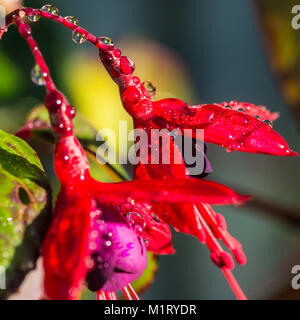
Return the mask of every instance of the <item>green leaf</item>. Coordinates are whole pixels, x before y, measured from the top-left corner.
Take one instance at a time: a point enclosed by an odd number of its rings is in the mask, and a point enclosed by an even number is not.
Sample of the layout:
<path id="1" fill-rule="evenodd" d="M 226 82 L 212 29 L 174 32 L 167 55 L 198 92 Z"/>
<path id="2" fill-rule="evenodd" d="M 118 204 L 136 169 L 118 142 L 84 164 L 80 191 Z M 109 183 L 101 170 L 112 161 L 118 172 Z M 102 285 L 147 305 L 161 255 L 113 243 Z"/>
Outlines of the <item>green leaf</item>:
<path id="1" fill-rule="evenodd" d="M 23 140 L 5 132 L 0 129 L 0 235 L 0 265 L 6 269 L 6 290 L 0 290 L 0 298 L 4 298 L 16 291 L 26 274 L 35 267 L 35 264 L 40 252 L 40 247 L 46 231 L 51 219 L 51 190 L 40 162 L 34 150 Z"/>

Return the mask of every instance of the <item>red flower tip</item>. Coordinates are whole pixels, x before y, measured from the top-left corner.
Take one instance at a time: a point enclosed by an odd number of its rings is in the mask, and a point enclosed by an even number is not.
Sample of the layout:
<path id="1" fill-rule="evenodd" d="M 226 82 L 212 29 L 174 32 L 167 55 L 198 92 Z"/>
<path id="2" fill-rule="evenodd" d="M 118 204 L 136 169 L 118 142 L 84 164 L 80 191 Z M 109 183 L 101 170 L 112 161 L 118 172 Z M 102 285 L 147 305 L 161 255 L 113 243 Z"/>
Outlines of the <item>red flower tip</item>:
<path id="1" fill-rule="evenodd" d="M 245 140 L 243 147 L 245 151 L 280 156 L 294 156 L 298 154 L 290 149 L 288 145 L 285 141 L 280 135 L 267 125 L 264 125 L 251 132 Z"/>
<path id="2" fill-rule="evenodd" d="M 291 150 L 288 150 L 287 152 L 287 156 L 292 157 L 300 155 L 298 153 Z"/>
<path id="3" fill-rule="evenodd" d="M 240 248 L 235 248 L 237 249 L 233 249 L 232 252 L 237 262 L 241 265 L 245 265 L 247 262 L 247 258 L 242 249 Z"/>

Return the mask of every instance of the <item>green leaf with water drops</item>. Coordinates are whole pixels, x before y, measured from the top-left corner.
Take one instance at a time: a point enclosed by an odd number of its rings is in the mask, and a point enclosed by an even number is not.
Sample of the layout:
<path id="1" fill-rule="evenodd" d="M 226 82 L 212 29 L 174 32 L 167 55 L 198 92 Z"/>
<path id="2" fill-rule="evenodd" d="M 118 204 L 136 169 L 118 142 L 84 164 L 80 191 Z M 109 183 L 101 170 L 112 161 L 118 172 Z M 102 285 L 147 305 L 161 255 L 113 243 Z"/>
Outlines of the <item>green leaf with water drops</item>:
<path id="1" fill-rule="evenodd" d="M 51 190 L 43 169 L 41 164 L 34 150 L 23 140 L 5 132 L 0 130 L 0 240 L 0 266 L 4 267 L 6 271 L 6 290 L 0 290 L 0 298 L 5 298 L 16 290 L 19 286 L 27 273 L 34 268 L 37 259 L 40 253 L 40 247 L 46 231 L 51 219 Z"/>
<path id="2" fill-rule="evenodd" d="M 138 294 L 142 294 L 144 292 L 151 286 L 154 281 L 156 273 L 158 269 L 158 261 L 157 256 L 150 252 L 148 252 L 148 265 L 142 276 L 135 281 L 132 285 L 135 290 Z"/>

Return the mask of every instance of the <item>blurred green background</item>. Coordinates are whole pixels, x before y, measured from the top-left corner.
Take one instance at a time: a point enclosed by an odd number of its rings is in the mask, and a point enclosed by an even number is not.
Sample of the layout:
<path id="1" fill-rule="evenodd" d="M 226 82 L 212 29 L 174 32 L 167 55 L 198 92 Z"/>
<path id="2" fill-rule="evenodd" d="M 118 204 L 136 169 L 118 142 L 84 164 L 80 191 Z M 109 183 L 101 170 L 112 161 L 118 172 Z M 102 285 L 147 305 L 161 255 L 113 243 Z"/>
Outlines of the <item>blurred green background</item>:
<path id="1" fill-rule="evenodd" d="M 273 127 L 285 137 L 294 150 L 300 152 L 299 132 L 296 120 L 280 92 L 278 82 L 271 71 L 268 57 L 264 49 L 264 40 L 254 2 L 249 0 L 194 0 L 176 1 L 114 0 L 110 1 L 96 0 L 58 0 L 50 2 L 58 7 L 63 16 L 74 15 L 79 19 L 80 25 L 97 35 L 105 35 L 112 38 L 125 55 L 131 56 L 136 63 L 136 73 L 144 80 L 151 80 L 156 84 L 158 91 L 157 98 L 170 96 L 180 98 L 192 104 L 237 100 L 266 105 L 272 112 L 279 111 L 281 115 Z M 224 207 L 217 208 L 226 218 L 230 232 L 242 242 L 249 261 L 245 267 L 236 267 L 234 273 L 249 299 L 274 298 L 300 298 L 300 291 L 291 290 L 292 266 L 300 263 L 300 200 L 299 196 L 300 158 L 281 158 L 251 154 L 227 153 L 219 147 L 208 145 L 208 155 L 214 169 L 209 178 L 226 184 L 240 191 L 254 196 L 257 201 L 242 208 Z M 118 120 L 130 119 L 120 104 L 117 88 L 108 77 L 100 63 L 96 50 L 88 44 L 77 45 L 72 42 L 70 31 L 50 21 L 42 20 L 33 25 L 33 30 L 58 85 L 67 95 L 70 101 L 98 128 L 110 127 L 117 130 Z M 221 273 L 210 261 L 208 250 L 194 238 L 174 232 L 174 246 L 177 251 L 175 255 L 160 257 L 160 267 L 153 285 L 143 299 L 234 299 L 233 295 Z M 36 87 L 30 80 L 30 71 L 34 62 L 25 42 L 13 26 L 0 42 L 0 128 L 13 133 L 22 125 L 29 110 L 43 100 L 44 88 Z M 33 145 L 38 151 L 44 166 L 53 181 L 53 185 L 57 187 L 50 157 L 52 151 L 51 146 L 34 141 Z M 45 1 L 25 0 L 24 5 L 40 8 Z M 286 24 L 291 25 L 288 20 L 292 5 L 292 0 L 286 15 Z M 283 1 L 275 0 L 271 3 L 278 3 Z"/>

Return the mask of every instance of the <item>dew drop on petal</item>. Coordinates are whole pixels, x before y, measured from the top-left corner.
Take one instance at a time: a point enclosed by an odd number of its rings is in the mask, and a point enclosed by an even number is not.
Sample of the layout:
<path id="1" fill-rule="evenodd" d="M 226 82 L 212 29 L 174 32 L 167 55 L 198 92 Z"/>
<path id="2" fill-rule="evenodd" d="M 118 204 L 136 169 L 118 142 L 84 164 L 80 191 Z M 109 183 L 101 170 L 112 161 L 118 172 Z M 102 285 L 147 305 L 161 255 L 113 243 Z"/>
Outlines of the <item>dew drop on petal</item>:
<path id="1" fill-rule="evenodd" d="M 245 109 L 241 108 L 240 107 L 237 111 L 241 112 L 245 112 Z"/>
<path id="2" fill-rule="evenodd" d="M 59 9 L 53 5 L 49 4 L 44 5 L 41 9 L 41 10 L 58 16 L 59 14 Z"/>
<path id="3" fill-rule="evenodd" d="M 96 250 L 97 246 L 98 245 L 94 242 L 90 242 L 89 247 L 90 250 Z"/>
<path id="4" fill-rule="evenodd" d="M 228 105 L 227 104 L 225 108 L 228 109 L 232 109 L 232 106 Z"/>
<path id="5" fill-rule="evenodd" d="M 272 127 L 273 126 L 273 122 L 269 120 L 264 120 L 263 122 L 267 125 Z"/>
<path id="6" fill-rule="evenodd" d="M 72 35 L 72 39 L 74 43 L 79 44 L 83 44 L 86 40 L 86 38 L 81 34 L 79 32 L 73 31 Z"/>
<path id="7" fill-rule="evenodd" d="M 135 63 L 128 57 L 122 56 L 120 60 L 120 65 L 121 71 L 125 74 L 129 74 L 133 72 L 134 72 L 135 68 Z"/>
<path id="8" fill-rule="evenodd" d="M 103 36 L 98 38 L 99 42 L 106 46 L 112 47 L 114 46 L 114 42 L 108 37 Z M 118 51 L 119 53 L 119 50 Z"/>
<path id="9" fill-rule="evenodd" d="M 73 24 L 77 26 L 79 25 L 79 21 L 76 17 L 72 16 L 66 16 L 64 19 Z"/>
<path id="10" fill-rule="evenodd" d="M 137 224 L 135 225 L 134 226 L 134 230 L 137 235 L 140 236 L 143 234 L 144 229 L 141 225 Z"/>
<path id="11" fill-rule="evenodd" d="M 38 15 L 29 15 L 28 18 L 29 21 L 32 22 L 36 22 L 40 20 L 40 16 Z"/>
<path id="12" fill-rule="evenodd" d="M 134 243 L 133 242 L 129 242 L 127 245 L 127 248 L 130 249 L 134 248 Z"/>
<path id="13" fill-rule="evenodd" d="M 38 85 L 39 86 L 43 86 L 45 85 L 45 81 L 40 68 L 39 65 L 36 64 L 32 69 L 31 72 L 31 78 L 34 84 Z"/>
<path id="14" fill-rule="evenodd" d="M 153 97 L 156 93 L 156 88 L 153 84 L 153 83 L 149 81 L 145 81 L 144 83 L 143 81 L 143 84 L 146 90 L 147 90 L 151 97 Z"/>
<path id="15" fill-rule="evenodd" d="M 112 242 L 110 241 L 106 241 L 105 244 L 107 247 L 111 246 L 112 244 Z"/>

